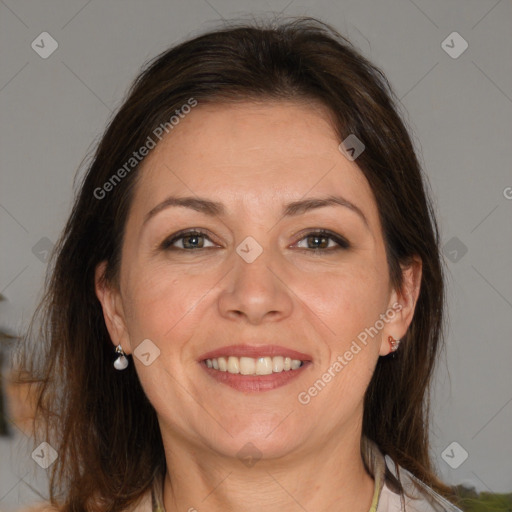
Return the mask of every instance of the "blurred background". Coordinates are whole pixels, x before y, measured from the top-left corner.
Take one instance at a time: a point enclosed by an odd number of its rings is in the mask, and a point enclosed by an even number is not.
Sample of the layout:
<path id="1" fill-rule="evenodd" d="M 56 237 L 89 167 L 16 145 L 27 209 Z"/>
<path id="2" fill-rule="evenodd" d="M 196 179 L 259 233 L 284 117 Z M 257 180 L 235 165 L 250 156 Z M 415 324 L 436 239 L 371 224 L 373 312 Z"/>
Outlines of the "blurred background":
<path id="1" fill-rule="evenodd" d="M 13 384 L 9 358 L 17 337 L 24 331 L 40 297 L 49 254 L 70 212 L 75 176 L 83 159 L 91 150 L 143 64 L 168 47 L 218 25 L 224 18 L 310 15 L 332 24 L 386 74 L 398 97 L 434 195 L 448 270 L 448 322 L 446 356 L 437 371 L 433 406 L 432 451 L 439 473 L 448 483 L 473 488 L 475 493 L 512 493 L 512 261 L 512 2 L 508 0 L 314 0 L 190 0 L 184 1 L 82 0 L 0 0 L 0 107 L 1 119 L 0 237 L 1 247 L 0 284 L 0 512 L 11 512 L 47 497 L 46 483 L 48 468 L 58 455 L 50 446 L 35 446 L 27 433 L 34 402 L 27 389 Z"/>

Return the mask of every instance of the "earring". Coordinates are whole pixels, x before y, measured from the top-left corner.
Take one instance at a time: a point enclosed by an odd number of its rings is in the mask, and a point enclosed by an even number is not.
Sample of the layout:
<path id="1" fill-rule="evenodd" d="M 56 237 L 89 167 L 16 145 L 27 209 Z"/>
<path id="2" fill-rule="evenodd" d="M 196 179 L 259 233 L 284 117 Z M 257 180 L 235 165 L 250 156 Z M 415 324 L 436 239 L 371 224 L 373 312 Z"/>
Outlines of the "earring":
<path id="1" fill-rule="evenodd" d="M 129 364 L 129 361 L 126 356 L 123 350 L 121 345 L 120 344 L 116 347 L 115 352 L 119 355 L 117 359 L 115 360 L 113 364 L 116 370 L 123 370 L 127 368 Z"/>
<path id="2" fill-rule="evenodd" d="M 388 341 L 390 346 L 391 352 L 395 352 L 398 348 L 400 343 L 400 340 L 394 340 L 392 336 L 388 336 Z"/>

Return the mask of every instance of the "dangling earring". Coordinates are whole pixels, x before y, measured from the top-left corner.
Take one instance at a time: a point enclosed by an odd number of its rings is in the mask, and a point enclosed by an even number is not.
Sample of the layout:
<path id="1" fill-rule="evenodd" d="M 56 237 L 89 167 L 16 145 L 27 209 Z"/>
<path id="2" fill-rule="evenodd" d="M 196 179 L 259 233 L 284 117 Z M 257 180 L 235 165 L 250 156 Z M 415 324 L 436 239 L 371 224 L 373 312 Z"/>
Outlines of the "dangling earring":
<path id="1" fill-rule="evenodd" d="M 400 343 L 400 340 L 394 340 L 392 336 L 388 336 L 388 341 L 390 346 L 391 352 L 395 352 L 398 348 Z"/>
<path id="2" fill-rule="evenodd" d="M 116 370 L 123 370 L 127 368 L 129 364 L 129 361 L 126 356 L 123 350 L 121 345 L 120 344 L 116 347 L 115 352 L 120 355 L 119 356 L 114 362 L 113 364 Z"/>

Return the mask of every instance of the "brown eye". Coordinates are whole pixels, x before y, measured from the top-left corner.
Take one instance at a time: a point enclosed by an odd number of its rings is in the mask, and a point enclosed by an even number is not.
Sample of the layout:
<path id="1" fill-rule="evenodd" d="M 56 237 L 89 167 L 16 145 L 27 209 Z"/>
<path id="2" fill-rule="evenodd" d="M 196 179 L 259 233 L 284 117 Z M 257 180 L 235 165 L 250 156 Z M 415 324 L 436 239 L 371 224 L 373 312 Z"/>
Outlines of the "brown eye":
<path id="1" fill-rule="evenodd" d="M 321 230 L 308 233 L 297 243 L 299 243 L 306 239 L 307 247 L 300 247 L 314 252 L 316 251 L 328 252 L 340 249 L 347 249 L 351 246 L 345 239 L 335 234 L 325 230 Z"/>

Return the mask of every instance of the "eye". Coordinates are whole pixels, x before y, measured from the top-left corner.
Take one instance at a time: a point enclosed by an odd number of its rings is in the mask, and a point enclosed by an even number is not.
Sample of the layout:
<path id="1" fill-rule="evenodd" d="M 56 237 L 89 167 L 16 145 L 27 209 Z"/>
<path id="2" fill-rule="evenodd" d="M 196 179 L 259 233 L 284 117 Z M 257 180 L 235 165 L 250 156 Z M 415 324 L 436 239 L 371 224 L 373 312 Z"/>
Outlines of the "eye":
<path id="1" fill-rule="evenodd" d="M 299 248 L 309 252 L 330 252 L 342 249 L 347 249 L 351 246 L 344 238 L 327 230 L 319 229 L 321 230 L 312 231 L 308 233 L 295 244 L 297 245 L 301 243 L 305 240 L 313 245 L 313 247 Z M 166 250 L 196 250 L 210 248 L 204 244 L 204 240 L 208 240 L 213 244 L 209 247 L 214 247 L 215 245 L 210 239 L 207 234 L 200 230 L 189 230 L 176 233 L 164 241 L 161 245 L 161 249 Z M 181 242 L 181 247 L 176 245 L 177 242 Z M 329 242 L 335 243 L 329 247 Z"/>
<path id="2" fill-rule="evenodd" d="M 350 245 L 347 240 L 340 236 L 327 230 L 320 229 L 322 230 L 312 231 L 308 233 L 296 243 L 298 244 L 305 240 L 313 245 L 313 247 L 306 247 L 305 250 L 312 252 L 327 252 L 336 251 L 342 249 L 348 249 Z M 334 242 L 334 246 L 329 247 L 329 242 Z"/>
<path id="3" fill-rule="evenodd" d="M 208 248 L 204 246 L 204 239 L 211 241 L 208 236 L 204 232 L 197 230 L 188 230 L 190 231 L 180 232 L 167 239 L 161 244 L 161 248 L 165 250 L 172 250 L 176 249 L 181 250 L 194 250 Z M 181 247 L 174 245 L 178 241 L 183 241 Z"/>

